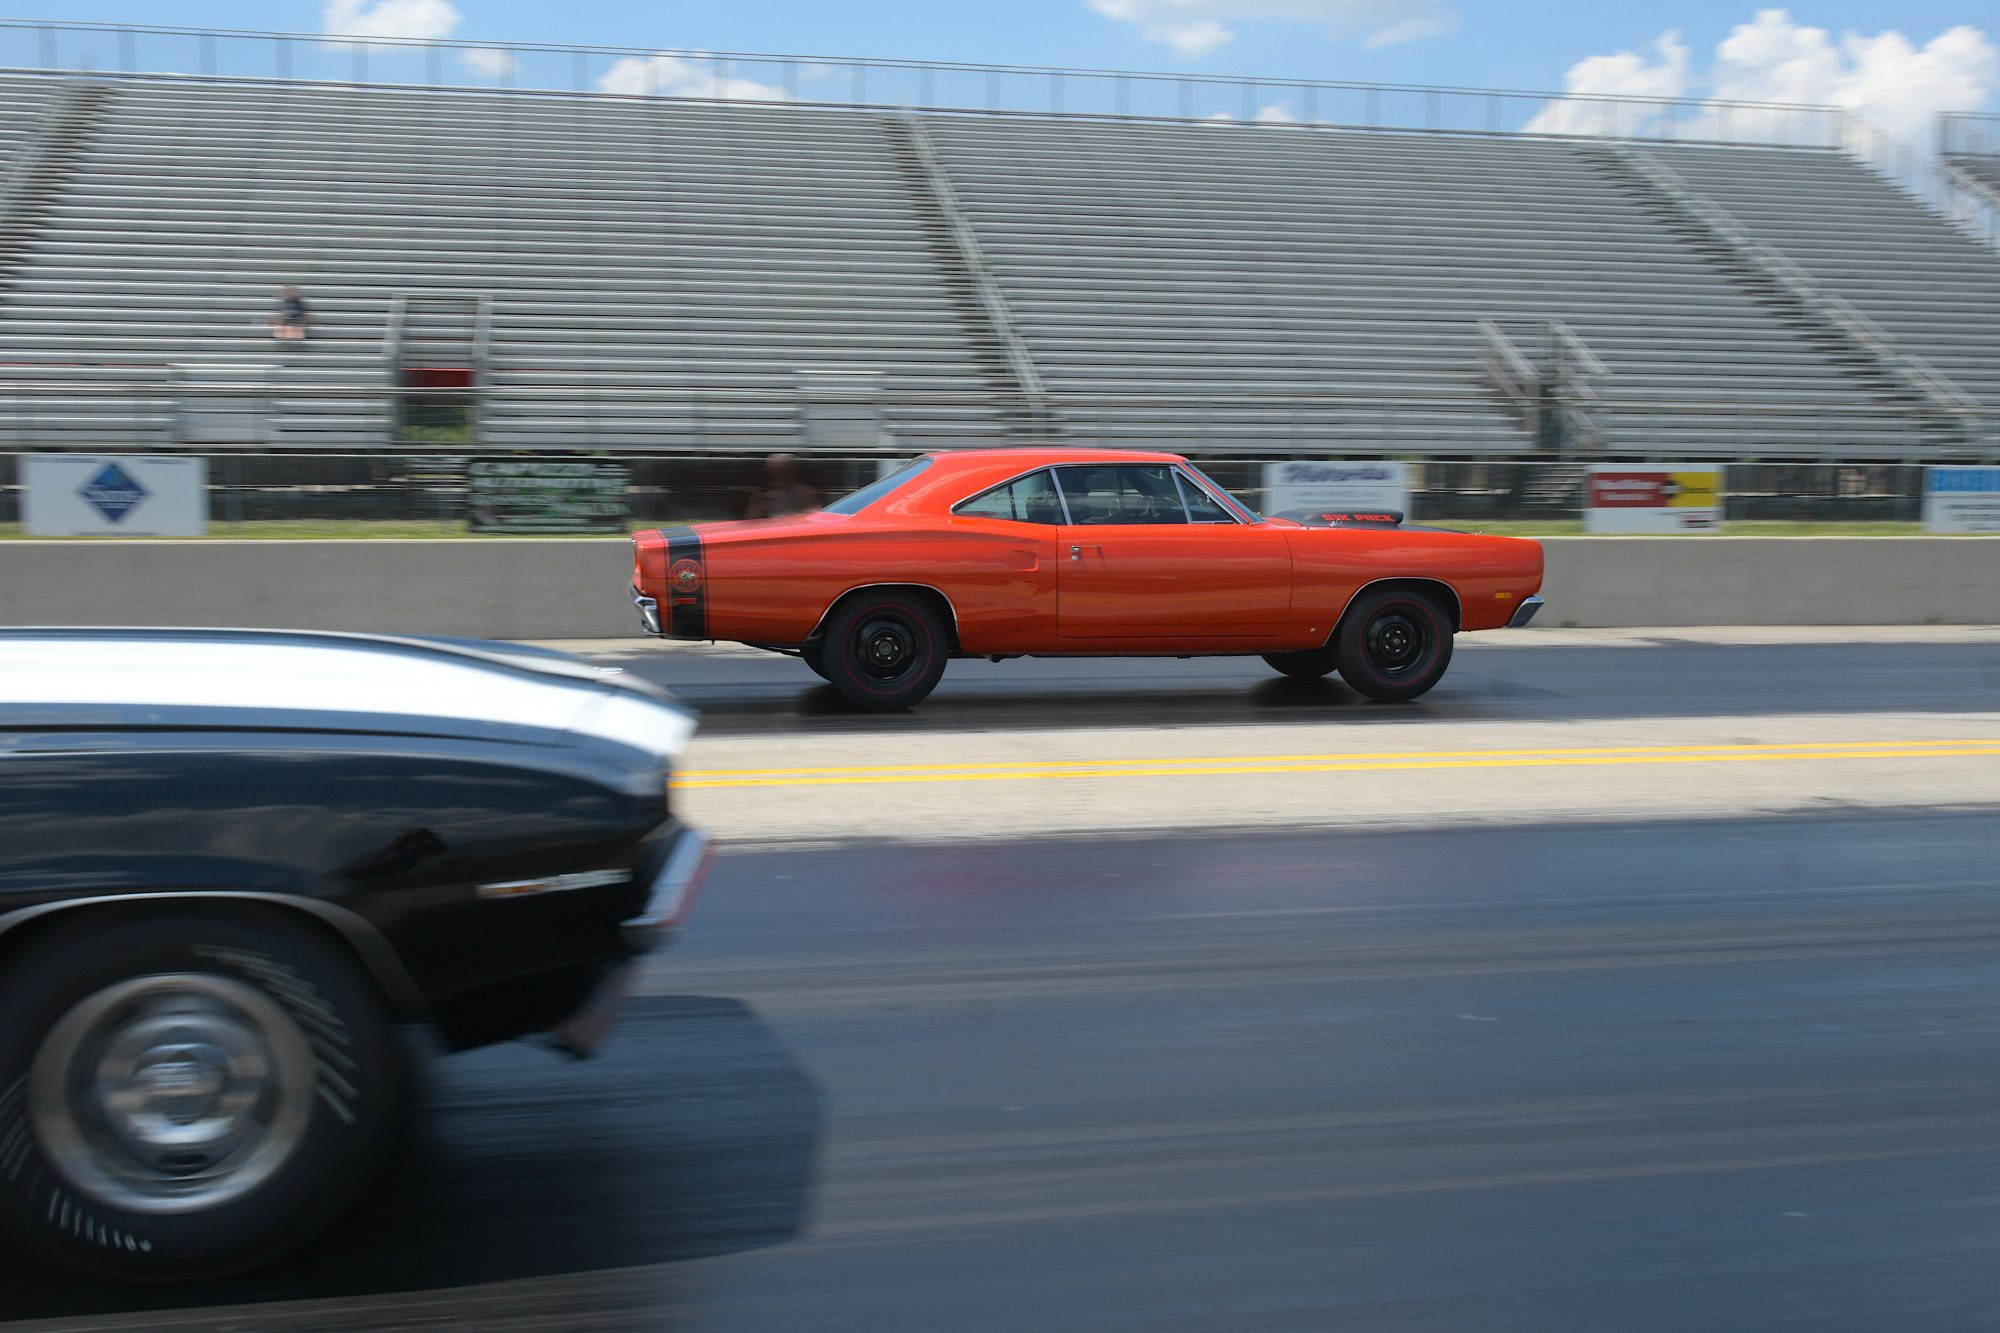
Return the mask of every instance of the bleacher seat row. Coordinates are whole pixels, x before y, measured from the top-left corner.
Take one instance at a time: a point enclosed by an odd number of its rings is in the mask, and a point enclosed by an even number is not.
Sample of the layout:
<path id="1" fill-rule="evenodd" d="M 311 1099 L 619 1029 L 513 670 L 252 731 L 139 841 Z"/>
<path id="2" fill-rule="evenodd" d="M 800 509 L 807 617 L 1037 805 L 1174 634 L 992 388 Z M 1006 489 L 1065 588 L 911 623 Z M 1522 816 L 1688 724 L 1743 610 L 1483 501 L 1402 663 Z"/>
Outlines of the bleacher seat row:
<path id="1" fill-rule="evenodd" d="M 296 85 L 263 87 L 137 80 L 101 83 L 58 182 L 19 214 L 0 293 L 0 357 L 9 374 L 142 389 L 147 399 L 16 395 L 0 407 L 9 444 L 167 442 L 176 365 L 270 366 L 275 444 L 337 449 L 388 441 L 386 326 L 397 293 L 490 298 L 490 384 L 480 439 L 502 447 L 779 447 L 796 441 L 800 375 L 841 369 L 879 372 L 895 440 L 914 449 L 989 440 L 1020 424 L 1004 402 L 1017 382 L 894 117 L 860 111 Z M 927 115 L 928 138 L 1064 437 L 1233 450 L 1524 454 L 1535 444 L 1481 372 L 1480 320 L 1520 327 L 1561 320 L 1605 363 L 1605 447 L 1717 455 L 1895 454 L 1926 446 L 1909 394 L 1777 301 L 1586 144 L 1556 140 Z M 1873 172 L 1831 151 L 1652 146 L 1681 176 L 1974 397 L 2000 410 L 2000 258 Z M 20 153 L 62 80 L 0 80 L 0 162 Z M 303 289 L 316 323 L 306 343 L 275 343 L 265 322 L 282 283 Z"/>

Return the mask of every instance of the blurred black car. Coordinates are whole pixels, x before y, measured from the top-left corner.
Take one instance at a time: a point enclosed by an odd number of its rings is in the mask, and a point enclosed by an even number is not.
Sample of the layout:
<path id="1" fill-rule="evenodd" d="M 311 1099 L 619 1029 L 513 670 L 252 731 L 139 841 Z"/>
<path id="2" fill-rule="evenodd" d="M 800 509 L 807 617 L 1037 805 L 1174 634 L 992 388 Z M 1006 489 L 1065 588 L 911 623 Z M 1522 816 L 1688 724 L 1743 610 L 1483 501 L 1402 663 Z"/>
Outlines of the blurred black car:
<path id="1" fill-rule="evenodd" d="M 661 692 L 569 657 L 494 644 L 258 631 L 0 630 L 0 1229 L 55 1260 L 98 1275 L 162 1281 L 253 1267 L 306 1242 L 350 1205 L 392 1145 L 407 1083 L 399 1023 L 430 1024 L 450 1050 L 544 1032 L 569 1052 L 586 1054 L 605 1032 L 638 955 L 658 946 L 683 918 L 708 862 L 708 840 L 669 814 L 670 769 L 693 730 L 693 717 Z"/>

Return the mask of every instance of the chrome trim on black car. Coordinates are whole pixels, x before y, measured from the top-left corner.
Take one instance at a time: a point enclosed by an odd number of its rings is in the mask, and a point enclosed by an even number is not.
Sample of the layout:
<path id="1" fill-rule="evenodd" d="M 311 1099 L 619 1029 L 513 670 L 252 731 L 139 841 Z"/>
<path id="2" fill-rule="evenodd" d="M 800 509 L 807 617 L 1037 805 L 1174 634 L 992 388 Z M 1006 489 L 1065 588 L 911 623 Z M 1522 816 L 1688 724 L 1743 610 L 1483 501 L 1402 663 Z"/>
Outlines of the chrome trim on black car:
<path id="1" fill-rule="evenodd" d="M 699 830 L 682 825 L 666 858 L 651 884 L 643 911 L 619 924 L 621 939 L 633 953 L 646 953 L 659 947 L 675 927 L 686 917 L 694 896 L 710 867 L 714 852 L 712 840 Z"/>

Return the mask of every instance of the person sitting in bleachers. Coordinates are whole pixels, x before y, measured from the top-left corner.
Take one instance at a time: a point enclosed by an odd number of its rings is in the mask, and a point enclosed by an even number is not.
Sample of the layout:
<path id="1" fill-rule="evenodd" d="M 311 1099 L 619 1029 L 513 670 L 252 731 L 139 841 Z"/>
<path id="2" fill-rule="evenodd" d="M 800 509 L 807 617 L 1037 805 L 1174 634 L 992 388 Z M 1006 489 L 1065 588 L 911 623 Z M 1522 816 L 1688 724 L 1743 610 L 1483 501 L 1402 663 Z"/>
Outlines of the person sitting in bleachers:
<path id="1" fill-rule="evenodd" d="M 302 341 L 306 339 L 310 316 L 307 305 L 296 287 L 288 285 L 281 289 L 280 300 L 271 320 L 274 338 L 283 341 Z"/>

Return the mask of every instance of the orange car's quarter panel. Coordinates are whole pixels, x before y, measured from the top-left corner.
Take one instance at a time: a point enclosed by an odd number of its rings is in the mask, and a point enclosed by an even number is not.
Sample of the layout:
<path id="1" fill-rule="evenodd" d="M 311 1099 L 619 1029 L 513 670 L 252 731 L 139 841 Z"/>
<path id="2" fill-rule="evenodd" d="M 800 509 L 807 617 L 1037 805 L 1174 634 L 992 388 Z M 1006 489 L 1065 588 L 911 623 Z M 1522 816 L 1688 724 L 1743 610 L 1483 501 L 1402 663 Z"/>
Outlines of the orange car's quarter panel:
<path id="1" fill-rule="evenodd" d="M 1059 568 L 1059 638 L 1072 645 L 1110 639 L 1167 640 L 1186 648 L 1270 647 L 1283 635 L 1293 595 L 1293 564 L 1288 534 L 1277 528 L 1228 524 L 1180 525 L 1086 525 L 1062 527 L 1057 549 Z"/>
<path id="2" fill-rule="evenodd" d="M 1322 642 L 1352 597 L 1368 583 L 1395 578 L 1429 578 L 1448 584 L 1460 598 L 1464 631 L 1505 627 L 1521 601 L 1541 588 L 1543 561 L 1541 546 L 1530 540 L 1418 529 L 1298 528 L 1291 533 L 1297 591 L 1293 603 L 1292 632 L 1297 642 Z"/>

